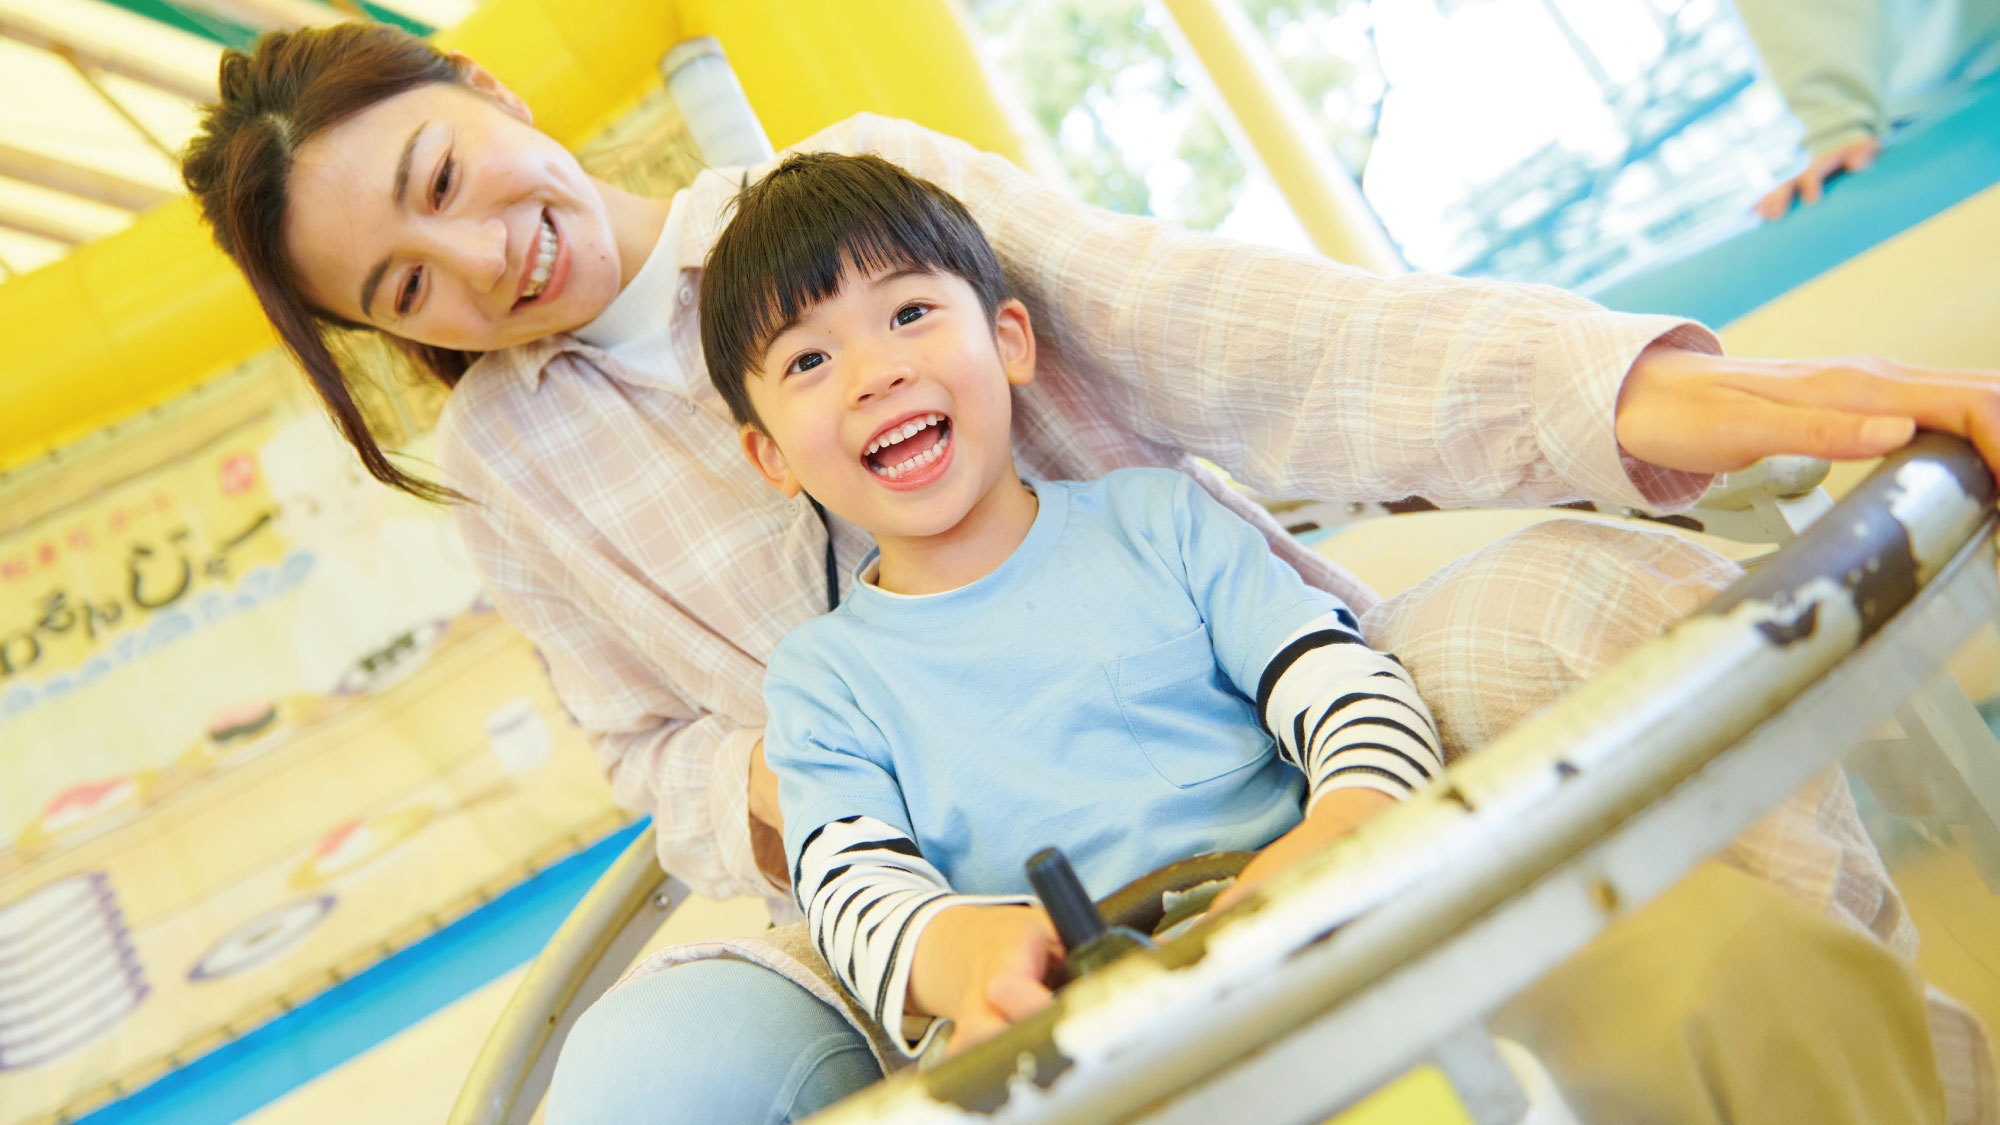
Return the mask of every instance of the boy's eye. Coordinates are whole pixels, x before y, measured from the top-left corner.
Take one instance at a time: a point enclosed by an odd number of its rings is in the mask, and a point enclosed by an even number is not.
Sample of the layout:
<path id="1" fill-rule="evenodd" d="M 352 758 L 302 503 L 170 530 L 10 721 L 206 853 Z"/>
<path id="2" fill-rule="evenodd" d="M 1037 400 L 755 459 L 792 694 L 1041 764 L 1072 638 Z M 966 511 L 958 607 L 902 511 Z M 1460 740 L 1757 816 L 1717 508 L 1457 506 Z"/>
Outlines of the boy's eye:
<path id="1" fill-rule="evenodd" d="M 433 207 L 441 206 L 455 177 L 455 158 L 448 154 L 440 168 L 438 176 L 433 189 Z"/>
<path id="2" fill-rule="evenodd" d="M 929 311 L 927 306 L 919 304 L 911 304 L 898 309 L 893 318 L 895 325 L 900 326 L 907 325 L 923 317 Z"/>
<path id="3" fill-rule="evenodd" d="M 793 360 L 786 370 L 786 374 L 800 373 L 819 366 L 826 358 L 823 353 L 813 351 L 802 354 Z"/>
<path id="4" fill-rule="evenodd" d="M 417 267 L 411 271 L 398 293 L 395 307 L 398 315 L 407 315 L 410 311 L 418 291 L 422 271 L 422 267 Z"/>

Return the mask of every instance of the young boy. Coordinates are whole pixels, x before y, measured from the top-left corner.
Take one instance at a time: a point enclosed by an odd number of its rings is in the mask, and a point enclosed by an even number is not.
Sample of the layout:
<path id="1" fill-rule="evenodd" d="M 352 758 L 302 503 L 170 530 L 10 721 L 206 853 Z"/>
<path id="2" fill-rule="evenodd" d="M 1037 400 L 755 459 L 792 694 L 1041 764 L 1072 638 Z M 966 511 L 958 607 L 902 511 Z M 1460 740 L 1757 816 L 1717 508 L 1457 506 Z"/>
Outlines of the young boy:
<path id="1" fill-rule="evenodd" d="M 1270 847 L 1244 875 L 1254 880 L 1341 833 L 1437 776 L 1442 764 L 1432 720 L 1398 662 L 1365 646 L 1351 612 L 1272 556 L 1264 539 L 1179 472 L 1125 469 L 1092 483 L 1020 480 L 1012 460 L 1010 389 L 1035 377 L 1035 343 L 1026 307 L 1007 296 L 995 255 L 963 206 L 940 189 L 872 156 L 795 155 L 743 193 L 703 272 L 700 327 L 711 378 L 739 424 L 743 451 L 775 488 L 809 496 L 876 538 L 847 601 L 786 637 L 768 665 L 765 757 L 778 776 L 793 889 L 818 946 L 848 989 L 914 1056 L 945 1017 L 955 1021 L 955 1048 L 1047 1003 L 1043 977 L 1061 948 L 1026 890 L 1023 861 L 1042 846 L 1061 846 L 1093 896 L 1189 854 Z"/>

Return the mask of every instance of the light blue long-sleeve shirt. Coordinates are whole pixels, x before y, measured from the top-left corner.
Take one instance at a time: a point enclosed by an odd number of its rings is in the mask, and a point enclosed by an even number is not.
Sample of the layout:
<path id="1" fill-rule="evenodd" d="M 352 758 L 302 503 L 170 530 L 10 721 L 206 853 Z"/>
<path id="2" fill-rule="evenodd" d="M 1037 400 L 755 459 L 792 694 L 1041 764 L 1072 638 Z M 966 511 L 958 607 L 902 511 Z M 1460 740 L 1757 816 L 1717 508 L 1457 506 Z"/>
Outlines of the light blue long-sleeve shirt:
<path id="1" fill-rule="evenodd" d="M 901 597 L 860 581 L 839 610 L 801 626 L 780 645 L 768 666 L 765 757 L 779 778 L 786 847 L 798 893 L 823 951 L 857 996 L 883 1017 L 899 1013 L 908 966 L 901 954 L 950 893 L 1015 896 L 1028 889 L 1022 863 L 1042 846 L 1061 846 L 1093 897 L 1193 853 L 1259 848 L 1300 822 L 1305 794 L 1358 785 L 1401 796 L 1439 769 L 1435 734 L 1406 674 L 1390 657 L 1366 649 L 1350 611 L 1273 556 L 1260 534 L 1173 470 L 1123 470 L 1092 483 L 1037 483 L 1038 512 L 1023 542 L 996 570 L 948 593 Z"/>

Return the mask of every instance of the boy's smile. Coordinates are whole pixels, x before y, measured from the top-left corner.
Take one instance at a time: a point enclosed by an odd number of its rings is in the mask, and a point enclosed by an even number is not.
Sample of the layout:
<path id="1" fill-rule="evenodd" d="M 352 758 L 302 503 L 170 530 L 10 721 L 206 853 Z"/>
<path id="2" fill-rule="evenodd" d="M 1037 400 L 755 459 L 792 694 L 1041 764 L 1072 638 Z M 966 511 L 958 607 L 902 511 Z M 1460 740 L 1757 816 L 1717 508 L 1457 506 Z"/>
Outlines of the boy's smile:
<path id="1" fill-rule="evenodd" d="M 864 462 L 886 487 L 896 490 L 915 490 L 945 475 L 950 452 L 950 420 L 943 414 L 931 412 L 890 423 L 869 443 L 863 454 Z"/>
<path id="2" fill-rule="evenodd" d="M 955 573 L 1002 539 L 995 565 L 1024 537 L 1035 506 L 1013 472 L 1010 387 L 1032 381 L 1034 346 L 1025 308 L 1017 301 L 1004 301 L 991 319 L 970 284 L 948 273 L 893 268 L 866 273 L 849 268 L 836 294 L 807 310 L 775 336 L 745 383 L 763 429 L 744 427 L 743 448 L 767 480 L 790 496 L 804 490 L 833 512 L 874 534 L 883 555 L 883 584 L 915 557 L 951 556 Z"/>

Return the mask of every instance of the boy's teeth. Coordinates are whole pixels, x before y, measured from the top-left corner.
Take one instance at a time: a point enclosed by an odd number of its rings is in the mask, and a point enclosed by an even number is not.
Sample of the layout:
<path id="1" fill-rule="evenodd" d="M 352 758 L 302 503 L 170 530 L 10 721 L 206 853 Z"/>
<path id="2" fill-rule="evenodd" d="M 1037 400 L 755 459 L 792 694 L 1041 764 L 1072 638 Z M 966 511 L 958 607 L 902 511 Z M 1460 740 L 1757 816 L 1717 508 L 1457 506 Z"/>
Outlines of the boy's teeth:
<path id="1" fill-rule="evenodd" d="M 932 447 L 896 465 L 880 467 L 871 466 L 872 471 L 888 480 L 898 479 L 937 460 L 943 453 L 950 441 L 950 434 L 945 432 Z"/>
<path id="2" fill-rule="evenodd" d="M 871 456 L 880 449 L 908 439 L 926 427 L 943 421 L 943 415 L 934 413 L 910 421 L 904 425 L 886 432 L 878 437 L 865 450 L 863 456 Z"/>

